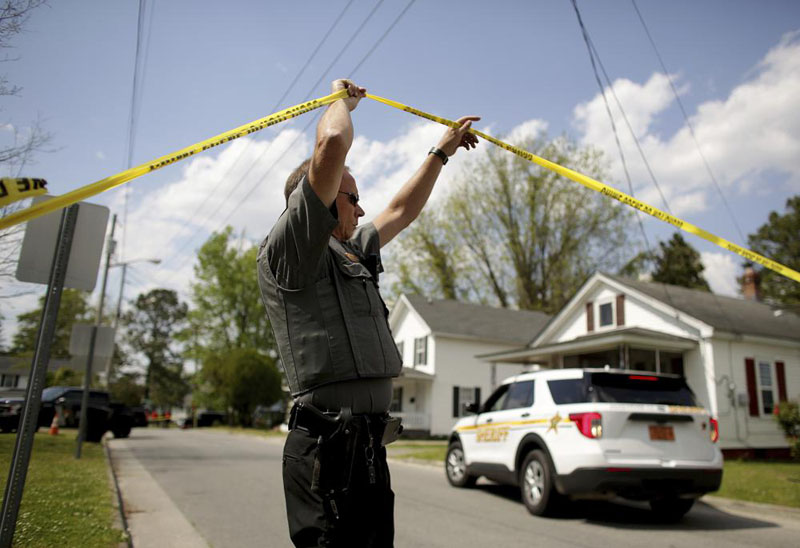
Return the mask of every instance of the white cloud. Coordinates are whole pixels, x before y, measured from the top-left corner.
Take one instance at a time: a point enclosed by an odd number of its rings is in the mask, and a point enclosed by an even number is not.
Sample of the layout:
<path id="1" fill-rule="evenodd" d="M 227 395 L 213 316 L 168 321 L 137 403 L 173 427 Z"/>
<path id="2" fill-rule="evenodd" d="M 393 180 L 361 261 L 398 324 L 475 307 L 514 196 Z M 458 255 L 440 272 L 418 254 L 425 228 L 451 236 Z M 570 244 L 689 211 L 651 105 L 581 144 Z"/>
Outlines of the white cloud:
<path id="1" fill-rule="evenodd" d="M 106 158 L 106 156 L 103 151 L 96 151 L 95 155 L 97 159 L 101 160 L 105 160 Z"/>
<path id="2" fill-rule="evenodd" d="M 703 273 L 713 292 L 721 295 L 734 296 L 738 296 L 738 287 L 736 279 L 738 274 L 739 268 L 736 256 L 730 253 L 706 252 L 701 252 L 701 259 L 705 269 Z"/>
<path id="3" fill-rule="evenodd" d="M 163 260 L 162 266 L 147 270 L 148 287 L 137 287 L 136 292 L 166 285 L 180 291 L 184 297 L 193 276 L 192 267 L 197 250 L 212 232 L 231 224 L 238 236 L 244 235 L 248 241 L 257 241 L 264 237 L 284 208 L 283 187 L 288 174 L 309 155 L 311 144 L 309 138 L 295 129 L 286 129 L 270 140 L 256 140 L 246 137 L 233 142 L 216 154 L 209 152 L 191 159 L 182 166 L 179 179 L 147 194 L 129 208 L 125 258 L 159 258 Z M 121 211 L 122 193 L 115 197 Z"/>
<path id="4" fill-rule="evenodd" d="M 800 110 L 800 41 L 796 32 L 787 35 L 765 55 L 748 80 L 733 89 L 726 98 L 701 104 L 690 118 L 698 141 L 723 191 L 736 193 L 759 188 L 768 170 L 785 174 L 790 189 L 800 189 L 800 116 L 793 115 Z M 719 200 L 688 127 L 684 126 L 667 139 L 654 132 L 653 126 L 658 116 L 675 101 L 666 75 L 654 74 L 644 85 L 620 78 L 613 85 L 650 164 L 676 214 L 706 210 Z M 602 148 L 612 162 L 614 179 L 622 184 L 624 178 L 617 149 L 602 99 L 599 94 L 590 101 L 579 105 L 574 110 L 575 125 L 582 133 L 582 142 Z M 654 198 L 651 180 L 611 95 L 609 100 L 636 191 L 645 199 Z"/>

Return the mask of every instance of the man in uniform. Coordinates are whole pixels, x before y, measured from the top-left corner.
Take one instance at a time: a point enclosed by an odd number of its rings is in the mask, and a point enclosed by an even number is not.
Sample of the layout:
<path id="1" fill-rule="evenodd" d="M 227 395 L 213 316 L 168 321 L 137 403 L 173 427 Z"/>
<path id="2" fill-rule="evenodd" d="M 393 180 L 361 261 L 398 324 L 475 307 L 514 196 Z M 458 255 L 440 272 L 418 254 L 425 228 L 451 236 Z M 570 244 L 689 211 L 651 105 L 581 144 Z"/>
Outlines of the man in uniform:
<path id="1" fill-rule="evenodd" d="M 394 378 L 400 373 L 403 364 L 387 323 L 388 312 L 378 290 L 378 276 L 383 271 L 379 251 L 419 215 L 443 166 L 459 147 L 474 148 L 478 139 L 468 131 L 475 116 L 461 117 L 459 129 L 449 128 L 421 165 L 373 222 L 357 226 L 362 215 L 356 182 L 344 163 L 354 135 L 351 114 L 367 91 L 348 80 L 335 80 L 331 92 L 347 89 L 348 96 L 329 105 L 318 123 L 313 154 L 288 177 L 285 190 L 287 207 L 261 246 L 258 255 L 259 283 L 294 402 L 283 459 L 283 478 L 290 535 L 295 546 L 391 547 L 394 534 L 394 504 L 384 446 L 399 435 L 399 420 L 388 416 Z"/>

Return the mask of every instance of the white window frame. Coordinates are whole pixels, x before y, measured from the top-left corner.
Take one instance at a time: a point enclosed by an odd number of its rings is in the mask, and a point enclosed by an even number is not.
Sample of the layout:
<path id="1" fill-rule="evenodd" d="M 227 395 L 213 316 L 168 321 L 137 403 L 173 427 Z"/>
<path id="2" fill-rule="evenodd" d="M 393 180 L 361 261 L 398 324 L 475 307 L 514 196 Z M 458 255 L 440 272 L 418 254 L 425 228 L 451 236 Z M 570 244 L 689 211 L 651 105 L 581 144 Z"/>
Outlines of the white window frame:
<path id="1" fill-rule="evenodd" d="M 421 365 L 427 365 L 428 349 L 428 335 L 420 337 L 414 339 L 414 357 L 413 364 L 414 366 Z"/>
<path id="2" fill-rule="evenodd" d="M 465 416 L 469 415 L 464 408 L 465 404 L 475 402 L 476 391 L 477 387 L 461 386 L 457 386 L 458 390 L 458 403 L 457 401 L 458 418 L 461 418 Z M 469 399 L 465 399 L 464 395 L 468 391 L 470 392 Z"/>
<path id="3" fill-rule="evenodd" d="M 595 306 L 596 326 L 595 331 L 614 329 L 616 326 L 616 303 L 615 299 L 606 299 L 608 300 L 598 301 Z M 601 324 L 601 319 L 600 306 L 608 304 L 611 306 L 611 323 L 605 326 Z"/>
<path id="4" fill-rule="evenodd" d="M 756 392 L 756 396 L 758 403 L 759 417 L 772 420 L 773 411 L 771 408 L 768 413 L 764 411 L 763 391 L 770 390 L 772 394 L 772 403 L 773 407 L 779 403 L 778 398 L 777 373 L 774 360 L 756 357 L 755 362 Z M 769 366 L 769 370 L 771 386 L 767 387 L 763 387 L 761 378 L 760 367 L 762 363 Z"/>

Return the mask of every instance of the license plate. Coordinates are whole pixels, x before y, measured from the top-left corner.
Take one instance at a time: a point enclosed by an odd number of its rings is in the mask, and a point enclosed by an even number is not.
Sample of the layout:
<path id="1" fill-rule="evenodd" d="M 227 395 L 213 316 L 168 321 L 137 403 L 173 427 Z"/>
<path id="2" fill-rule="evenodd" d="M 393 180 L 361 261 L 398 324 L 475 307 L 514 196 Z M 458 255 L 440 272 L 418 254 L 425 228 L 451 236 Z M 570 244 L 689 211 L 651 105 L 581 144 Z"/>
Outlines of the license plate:
<path id="1" fill-rule="evenodd" d="M 674 430 L 672 426 L 667 426 L 649 425 L 649 431 L 650 439 L 660 441 L 675 441 Z"/>

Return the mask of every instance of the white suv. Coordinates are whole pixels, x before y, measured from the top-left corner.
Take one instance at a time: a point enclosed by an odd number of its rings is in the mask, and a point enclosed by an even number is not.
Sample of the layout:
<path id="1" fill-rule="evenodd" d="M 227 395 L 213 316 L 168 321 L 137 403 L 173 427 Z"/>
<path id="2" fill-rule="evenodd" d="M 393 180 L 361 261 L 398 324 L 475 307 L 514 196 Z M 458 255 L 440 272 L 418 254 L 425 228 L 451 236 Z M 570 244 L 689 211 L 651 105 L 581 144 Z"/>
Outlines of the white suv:
<path id="1" fill-rule="evenodd" d="M 455 487 L 471 487 L 481 475 L 497 482 L 519 485 L 525 506 L 534 515 L 550 514 L 565 498 L 591 498 L 619 496 L 635 500 L 647 500 L 658 515 L 667 520 L 679 520 L 701 495 L 719 489 L 722 477 L 722 455 L 716 444 L 718 437 L 717 421 L 696 403 L 694 395 L 682 377 L 638 371 L 605 369 L 555 369 L 522 374 L 505 380 L 483 405 L 469 404 L 466 410 L 477 414 L 460 419 L 451 432 L 445 466 L 448 481 Z"/>

